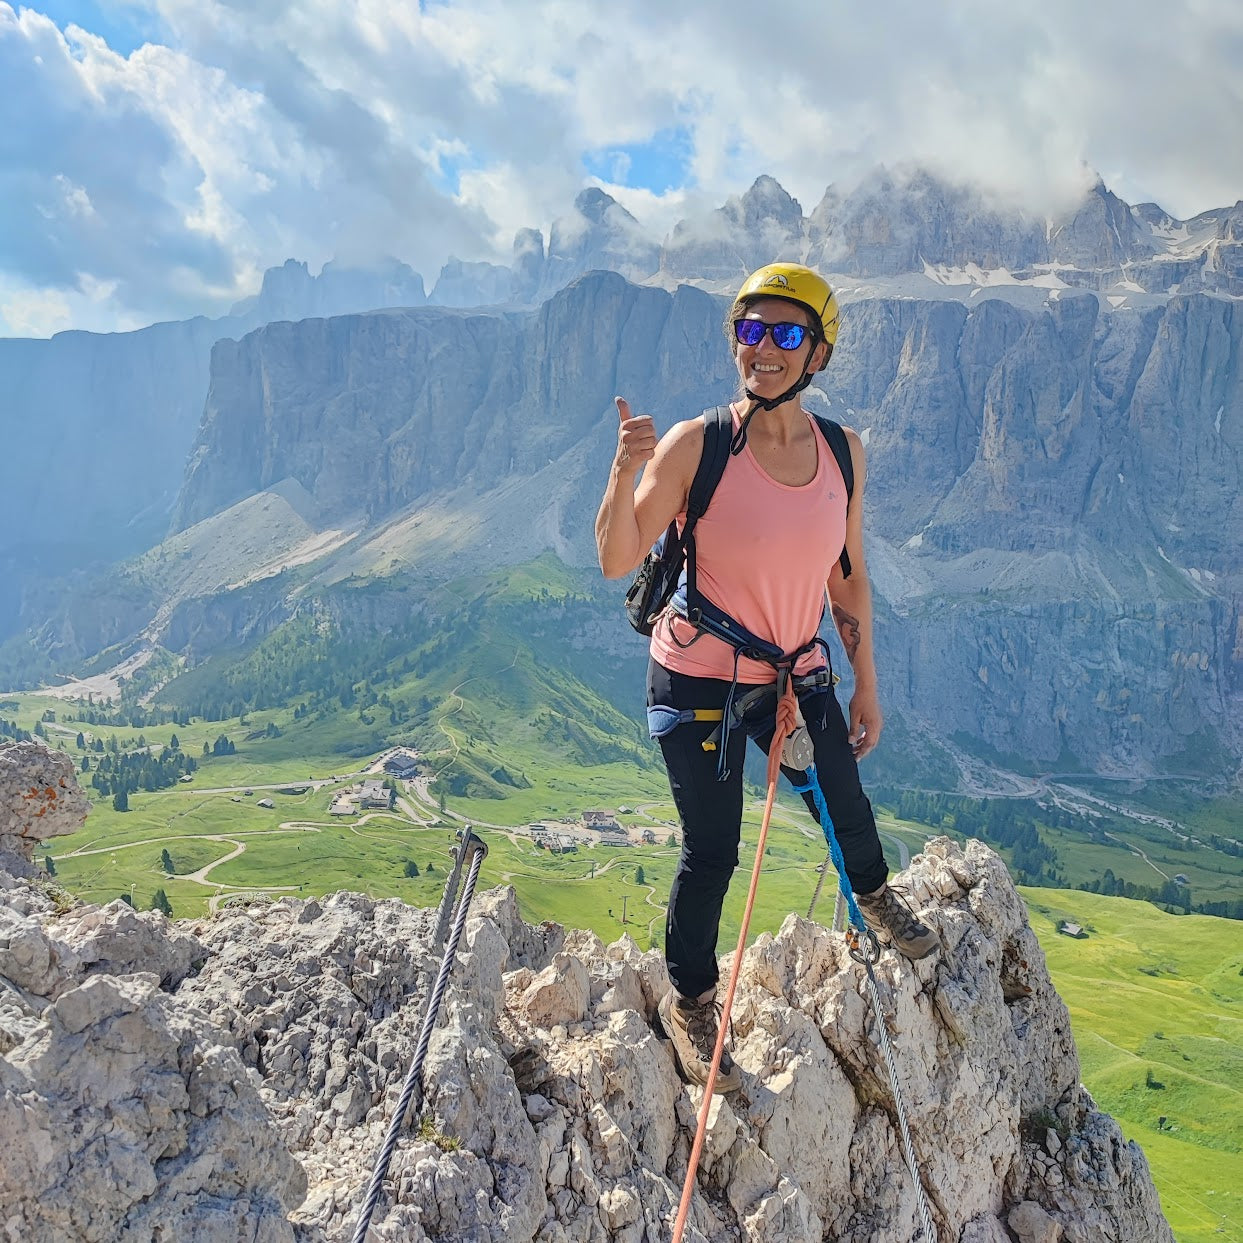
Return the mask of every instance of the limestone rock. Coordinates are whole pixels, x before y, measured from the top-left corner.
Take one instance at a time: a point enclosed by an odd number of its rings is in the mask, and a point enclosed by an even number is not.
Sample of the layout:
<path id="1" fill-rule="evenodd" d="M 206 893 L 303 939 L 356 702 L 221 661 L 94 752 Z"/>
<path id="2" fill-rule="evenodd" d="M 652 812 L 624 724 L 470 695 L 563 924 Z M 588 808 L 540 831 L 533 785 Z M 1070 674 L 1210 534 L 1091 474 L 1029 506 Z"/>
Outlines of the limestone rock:
<path id="1" fill-rule="evenodd" d="M 0 1181 L 6 1236 L 55 1240 L 330 1241 L 349 1239 L 416 1046 L 444 949 L 432 943 L 435 913 L 352 894 L 228 910 L 185 929 L 110 908 L 55 914 L 27 901 L 30 885 L 11 876 L 0 900 L 0 1124 L 7 1146 Z M 913 964 L 887 950 L 875 966 L 880 1017 L 866 972 L 836 935 L 795 915 L 744 953 L 732 1021 L 743 1090 L 713 1102 L 685 1239 L 745 1243 L 900 1243 L 915 1236 L 918 1205 L 896 1131 L 889 1075 L 876 1039 L 882 1021 L 893 1044 L 921 1179 L 943 1238 L 998 1243 L 1012 1230 L 1025 1243 L 1127 1238 L 1128 1243 L 1172 1243 L 1142 1154 L 1082 1090 L 1068 1021 L 1005 867 L 987 847 L 936 838 L 899 880 L 943 941 L 939 955 Z M 652 1020 L 669 978 L 660 957 L 623 938 L 608 946 L 592 934 L 521 925 L 511 890 L 479 895 L 432 1033 L 411 1117 L 397 1144 L 370 1238 L 434 1243 L 652 1243 L 666 1238 L 677 1209 L 701 1097 L 683 1085 Z"/>
<path id="2" fill-rule="evenodd" d="M 520 1004 L 528 1020 L 538 1027 L 550 1028 L 558 1024 L 566 1025 L 582 1021 L 586 1014 L 589 1000 L 589 983 L 586 969 L 580 961 L 565 954 L 560 954 L 527 987 L 521 999 Z"/>
<path id="3" fill-rule="evenodd" d="M 31 859 L 34 847 L 49 838 L 74 832 L 81 824 L 90 807 L 77 782 L 73 762 L 67 755 L 51 750 L 38 741 L 22 742 L 0 740 L 0 868 L 15 874 L 32 875 Z"/>
<path id="4" fill-rule="evenodd" d="M 800 205 L 770 176 L 760 176 L 743 195 L 731 197 L 722 207 L 703 215 L 678 222 L 663 247 L 660 262 L 662 271 L 672 277 L 689 277 L 727 282 L 736 289 L 748 273 L 776 259 L 799 260 L 803 251 L 806 226 Z"/>
<path id="5" fill-rule="evenodd" d="M 1062 1232 L 1056 1221 L 1052 1218 L 1037 1204 L 1031 1201 L 1024 1201 L 1009 1212 L 1007 1219 L 1008 1223 L 1019 1239 L 1020 1243 L 1057 1243 L 1062 1236 Z"/>
<path id="6" fill-rule="evenodd" d="M 305 1175 L 291 1157 L 234 1049 L 223 1047 L 201 1015 L 161 993 L 154 976 L 94 977 L 64 994 L 0 1061 L 0 1131 L 10 1138 L 0 1170 L 0 1198 L 10 1236 L 54 1240 L 137 1240 L 169 1235 L 206 1243 L 252 1237 L 278 1242 L 295 1238 L 287 1216 L 305 1191 Z"/>
<path id="7" fill-rule="evenodd" d="M 69 914 L 59 928 L 64 943 L 73 950 L 84 971 L 117 975 L 140 971 L 157 974 L 163 988 L 173 988 L 207 958 L 207 951 L 201 942 L 178 925 L 171 923 L 158 911 L 139 912 L 118 899 L 101 908 L 77 908 Z"/>

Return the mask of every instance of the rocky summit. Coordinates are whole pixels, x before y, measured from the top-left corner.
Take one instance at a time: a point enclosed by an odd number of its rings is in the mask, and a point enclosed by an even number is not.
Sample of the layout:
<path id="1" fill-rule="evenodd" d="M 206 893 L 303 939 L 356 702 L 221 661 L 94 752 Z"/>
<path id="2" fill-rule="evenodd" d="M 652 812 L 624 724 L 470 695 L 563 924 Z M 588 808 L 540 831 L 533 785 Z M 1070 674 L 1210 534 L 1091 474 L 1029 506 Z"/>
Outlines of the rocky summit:
<path id="1" fill-rule="evenodd" d="M 102 909 L 73 902 L 30 865 L 35 843 L 78 826 L 84 809 L 68 760 L 32 742 L 0 748 L 0 1102 L 0 1239 L 203 1243 L 349 1240 L 415 1046 L 442 951 L 433 941 L 437 913 L 348 893 L 227 910 L 207 921 L 175 924 L 117 901 Z M 655 1243 L 671 1237 L 701 1097 L 681 1082 L 652 1021 L 668 980 L 659 954 L 521 918 L 511 889 L 476 895 L 425 1063 L 423 1085 L 394 1156 L 369 1239 L 448 1243 Z M 1004 864 L 984 846 L 933 839 L 899 879 L 942 942 L 939 954 L 914 965 L 886 950 L 875 967 L 920 1171 L 941 1243 L 1171 1241 L 1143 1155 L 1083 1090 L 1068 1018 Z M 921 1235 L 864 975 L 839 934 L 791 915 L 776 936 L 764 934 L 745 953 L 733 1015 L 734 1052 L 745 1079 L 741 1092 L 713 1102 L 686 1241 L 905 1243 Z"/>

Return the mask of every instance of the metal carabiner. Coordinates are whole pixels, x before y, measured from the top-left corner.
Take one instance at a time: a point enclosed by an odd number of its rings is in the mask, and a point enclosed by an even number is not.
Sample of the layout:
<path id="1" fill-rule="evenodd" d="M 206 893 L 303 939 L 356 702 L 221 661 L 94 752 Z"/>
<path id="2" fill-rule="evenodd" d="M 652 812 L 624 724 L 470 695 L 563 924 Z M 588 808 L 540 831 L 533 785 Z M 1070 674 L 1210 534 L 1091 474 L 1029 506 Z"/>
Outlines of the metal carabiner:
<path id="1" fill-rule="evenodd" d="M 876 963 L 880 960 L 881 948 L 878 937 L 872 929 L 866 927 L 862 933 L 852 925 L 847 928 L 845 933 L 850 957 L 859 964 Z"/>

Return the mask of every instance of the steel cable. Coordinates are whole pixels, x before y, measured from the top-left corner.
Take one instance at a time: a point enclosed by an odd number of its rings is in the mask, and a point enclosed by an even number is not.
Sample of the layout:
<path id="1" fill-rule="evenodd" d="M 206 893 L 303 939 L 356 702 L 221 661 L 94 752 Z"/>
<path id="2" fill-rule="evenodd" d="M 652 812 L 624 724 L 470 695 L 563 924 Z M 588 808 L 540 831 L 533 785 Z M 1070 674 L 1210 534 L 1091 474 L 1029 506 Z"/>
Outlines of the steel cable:
<path id="1" fill-rule="evenodd" d="M 352 1243 L 364 1243 L 404 1121 L 416 1088 L 420 1086 L 423 1067 L 453 964 L 475 886 L 487 847 L 468 825 L 464 833 L 454 868 L 446 885 L 438 927 L 442 927 L 453 904 L 462 860 L 469 853 L 471 857 L 469 870 L 424 1021 L 414 1056 L 383 1146 L 377 1160 Z"/>

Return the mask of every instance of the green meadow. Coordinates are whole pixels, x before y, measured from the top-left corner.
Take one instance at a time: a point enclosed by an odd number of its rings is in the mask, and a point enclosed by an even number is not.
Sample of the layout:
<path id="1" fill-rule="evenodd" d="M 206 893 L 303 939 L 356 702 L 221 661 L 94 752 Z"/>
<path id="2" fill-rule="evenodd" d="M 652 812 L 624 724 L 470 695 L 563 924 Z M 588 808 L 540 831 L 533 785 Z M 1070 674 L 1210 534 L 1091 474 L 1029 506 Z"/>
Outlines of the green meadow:
<path id="1" fill-rule="evenodd" d="M 479 885 L 513 885 L 524 917 L 592 929 L 607 941 L 628 933 L 644 950 L 662 944 L 665 902 L 676 863 L 676 816 L 663 775 L 636 729 L 589 703 L 581 721 L 540 708 L 536 683 L 499 692 L 495 675 L 449 686 L 419 735 L 426 768 L 432 778 L 466 766 L 476 775 L 460 793 L 405 782 L 395 810 L 330 817 L 333 796 L 364 772 L 385 744 L 362 710 L 297 714 L 290 708 L 256 711 L 229 720 L 145 728 L 79 726 L 66 702 L 35 694 L 9 697 L 3 715 L 30 730 L 49 709 L 58 719 L 43 723 L 49 740 L 79 761 L 78 730 L 126 745 L 164 747 L 173 735 L 199 765 L 191 782 L 131 795 L 126 813 L 82 783 L 98 800 L 80 832 L 46 844 L 58 883 L 79 897 L 102 904 L 123 895 L 144 910 L 162 888 L 179 918 L 202 918 L 217 902 L 266 894 L 310 897 L 349 888 L 426 907 L 439 904 L 459 825 L 473 823 L 489 847 Z M 1032 921 L 1073 1021 L 1087 1087 L 1146 1153 L 1179 1243 L 1243 1239 L 1243 974 L 1243 922 L 1167 914 L 1149 904 L 1070 890 L 1026 889 Z M 1102 845 L 1065 830 L 1049 831 L 1068 872 L 1088 878 L 1105 873 L 1149 885 L 1156 874 L 1184 873 L 1199 896 L 1238 897 L 1243 863 L 1227 853 L 1183 847 L 1168 830 L 1138 822 L 1123 841 Z M 795 795 L 785 793 L 775 809 L 750 936 L 776 930 L 790 911 L 807 914 L 826 847 Z M 652 829 L 655 844 L 617 847 L 585 842 L 564 855 L 537 849 L 524 825 L 576 820 L 587 809 L 613 810 L 627 827 Z M 722 917 L 721 949 L 737 942 L 762 811 L 761 790 L 750 787 L 739 869 Z M 878 812 L 891 863 L 918 851 L 934 830 Z M 1207 831 L 1232 833 L 1230 807 L 1214 808 Z M 200 757 L 222 733 L 237 744 L 234 754 Z M 835 884 L 830 876 L 815 914 L 830 921 Z M 1056 930 L 1065 918 L 1084 926 L 1088 937 L 1073 941 Z M 606 747 L 601 763 L 583 762 L 594 746 Z M 609 729 L 629 733 L 607 752 Z"/>
<path id="2" fill-rule="evenodd" d="M 1143 1147 L 1161 1194 L 1163 1207 L 1180 1243 L 1211 1243 L 1223 1239 L 1243 1239 L 1243 923 L 1210 917 L 1170 915 L 1147 903 L 1064 890 L 1026 889 L 1024 895 L 1054 981 L 1070 1011 L 1085 1082 L 1100 1107 L 1119 1120 L 1126 1135 Z M 1080 924 L 1087 934 L 1082 940 L 1059 935 L 1057 928 L 1064 919 Z"/>

